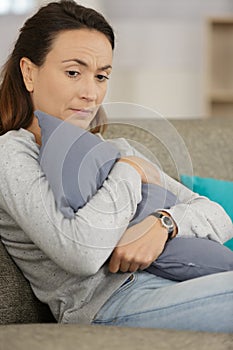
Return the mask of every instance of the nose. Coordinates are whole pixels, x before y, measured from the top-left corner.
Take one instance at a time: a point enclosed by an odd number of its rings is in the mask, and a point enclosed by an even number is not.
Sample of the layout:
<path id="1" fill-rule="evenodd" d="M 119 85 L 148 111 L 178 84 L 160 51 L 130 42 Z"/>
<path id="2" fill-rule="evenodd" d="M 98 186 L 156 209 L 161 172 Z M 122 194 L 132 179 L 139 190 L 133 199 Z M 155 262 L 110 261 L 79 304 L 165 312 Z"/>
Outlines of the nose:
<path id="1" fill-rule="evenodd" d="M 82 85 L 80 89 L 80 98 L 90 103 L 96 101 L 98 96 L 96 83 L 94 79 L 90 77 L 82 81 Z"/>

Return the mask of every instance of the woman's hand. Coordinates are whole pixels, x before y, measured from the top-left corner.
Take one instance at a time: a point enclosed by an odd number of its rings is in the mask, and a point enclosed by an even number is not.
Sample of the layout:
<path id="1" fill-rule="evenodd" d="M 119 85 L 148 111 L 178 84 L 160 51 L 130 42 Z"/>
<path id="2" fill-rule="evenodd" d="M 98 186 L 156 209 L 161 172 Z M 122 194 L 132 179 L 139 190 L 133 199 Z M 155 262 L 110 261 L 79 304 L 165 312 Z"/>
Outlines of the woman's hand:
<path id="1" fill-rule="evenodd" d="M 127 229 L 125 233 L 114 250 L 110 259 L 109 266 L 109 272 L 115 273 L 119 271 L 124 272 L 134 272 L 138 270 L 142 270 L 150 266 L 150 265 L 162 252 L 164 248 L 166 241 L 168 237 L 167 229 L 163 227 L 159 219 L 152 216 L 149 216 L 139 223 Z"/>
<path id="2" fill-rule="evenodd" d="M 142 182 L 145 183 L 149 183 L 154 184 L 161 185 L 160 173 L 159 172 L 155 165 L 154 165 L 146 160 L 145 159 L 134 156 L 129 156 L 125 157 L 121 157 L 118 161 L 121 162 L 125 162 L 134 167 L 139 173 L 141 177 Z"/>

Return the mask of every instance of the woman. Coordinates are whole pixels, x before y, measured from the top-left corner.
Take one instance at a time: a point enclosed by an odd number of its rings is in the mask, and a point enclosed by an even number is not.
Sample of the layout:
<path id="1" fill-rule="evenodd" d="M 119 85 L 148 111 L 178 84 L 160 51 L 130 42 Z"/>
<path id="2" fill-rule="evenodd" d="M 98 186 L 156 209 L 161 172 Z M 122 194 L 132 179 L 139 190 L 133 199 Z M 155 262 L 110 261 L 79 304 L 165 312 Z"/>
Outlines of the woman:
<path id="1" fill-rule="evenodd" d="M 102 16 L 94 11 L 78 5 L 73 1 L 63 1 L 45 6 L 26 22 L 4 69 L 0 93 L 0 155 L 1 159 L 0 182 L 0 229 L 2 240 L 7 250 L 30 283 L 34 292 L 39 299 L 49 305 L 58 322 L 69 323 L 93 323 L 129 326 L 233 332 L 233 273 L 228 272 L 180 283 L 157 277 L 143 271 L 163 251 L 169 232 L 154 216 L 149 216 L 134 227 L 134 233 L 141 237 L 130 243 L 132 232 L 126 229 L 141 199 L 141 182 L 156 183 L 158 179 L 156 169 L 122 139 L 117 140 L 122 155 L 101 188 L 85 206 L 78 210 L 73 220 L 65 218 L 56 206 L 53 194 L 39 166 L 38 158 L 41 141 L 40 129 L 33 113 L 37 108 L 60 119 L 66 119 L 75 113 L 77 125 L 83 128 L 93 127 L 93 132 L 101 131 L 102 120 L 100 112 L 95 115 L 96 108 L 103 101 L 112 67 L 112 54 L 114 47 L 114 35 L 112 29 Z M 167 188 L 177 195 L 181 203 L 162 213 L 171 219 L 173 227 L 172 234 L 206 237 L 221 242 L 232 237 L 232 222 L 221 207 L 191 192 L 166 175 Z M 121 246 L 118 241 L 130 242 Z"/>

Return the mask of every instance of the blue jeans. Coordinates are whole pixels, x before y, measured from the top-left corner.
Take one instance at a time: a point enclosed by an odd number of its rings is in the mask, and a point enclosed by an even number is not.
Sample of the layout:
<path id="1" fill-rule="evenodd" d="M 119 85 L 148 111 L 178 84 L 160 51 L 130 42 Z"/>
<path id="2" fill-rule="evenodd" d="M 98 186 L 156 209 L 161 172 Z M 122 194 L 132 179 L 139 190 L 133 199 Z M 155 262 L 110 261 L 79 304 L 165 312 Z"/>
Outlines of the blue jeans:
<path id="1" fill-rule="evenodd" d="M 107 302 L 102 307 L 95 316 L 92 324 L 112 325 L 130 327 L 167 328 L 181 330 L 188 330 L 218 332 L 233 332 L 233 271 L 220 273 L 194 279 L 183 282 L 177 282 L 158 277 L 145 271 L 141 271 L 133 274 L 131 279 L 125 283 L 117 290 L 113 294 Z"/>

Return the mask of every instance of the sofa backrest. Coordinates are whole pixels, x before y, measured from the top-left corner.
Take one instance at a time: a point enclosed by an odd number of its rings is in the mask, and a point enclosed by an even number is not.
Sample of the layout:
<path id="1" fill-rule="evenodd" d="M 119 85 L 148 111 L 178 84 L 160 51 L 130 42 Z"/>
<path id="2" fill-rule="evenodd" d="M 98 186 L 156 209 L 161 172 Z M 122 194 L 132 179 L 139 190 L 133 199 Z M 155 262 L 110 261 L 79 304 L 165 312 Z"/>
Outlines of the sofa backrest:
<path id="1" fill-rule="evenodd" d="M 193 173 L 193 175 L 233 181 L 233 116 L 229 118 L 224 117 L 203 119 L 177 120 L 154 120 L 150 119 L 146 120 L 136 120 L 112 121 L 107 130 L 105 138 L 124 137 L 137 148 L 152 160 L 157 162 L 166 173 L 179 180 L 179 176 L 183 173 L 189 171 L 190 167 L 187 163 L 187 154 L 190 156 Z"/>
<path id="2" fill-rule="evenodd" d="M 54 321 L 53 317 L 47 305 L 42 304 L 34 295 L 29 284 L 11 258 L 8 254 L 1 241 L 0 242 L 0 324 L 23 323 L 29 323 L 52 322 Z"/>

